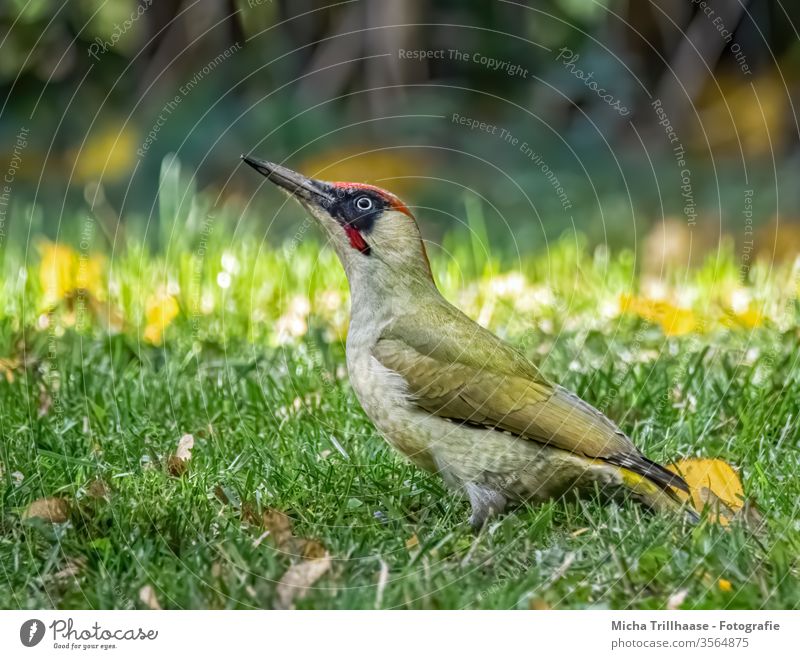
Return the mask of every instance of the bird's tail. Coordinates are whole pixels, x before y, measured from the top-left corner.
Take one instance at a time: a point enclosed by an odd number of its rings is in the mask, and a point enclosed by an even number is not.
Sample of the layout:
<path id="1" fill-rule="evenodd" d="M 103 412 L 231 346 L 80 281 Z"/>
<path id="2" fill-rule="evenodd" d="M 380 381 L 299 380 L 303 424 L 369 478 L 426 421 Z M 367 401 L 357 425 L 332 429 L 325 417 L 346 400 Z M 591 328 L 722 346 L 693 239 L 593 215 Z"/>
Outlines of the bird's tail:
<path id="1" fill-rule="evenodd" d="M 620 471 L 622 476 L 622 482 L 633 495 L 646 506 L 656 512 L 667 512 L 672 513 L 681 512 L 693 523 L 699 521 L 699 515 L 691 504 L 680 499 L 672 488 L 661 486 L 646 476 L 622 467 Z"/>

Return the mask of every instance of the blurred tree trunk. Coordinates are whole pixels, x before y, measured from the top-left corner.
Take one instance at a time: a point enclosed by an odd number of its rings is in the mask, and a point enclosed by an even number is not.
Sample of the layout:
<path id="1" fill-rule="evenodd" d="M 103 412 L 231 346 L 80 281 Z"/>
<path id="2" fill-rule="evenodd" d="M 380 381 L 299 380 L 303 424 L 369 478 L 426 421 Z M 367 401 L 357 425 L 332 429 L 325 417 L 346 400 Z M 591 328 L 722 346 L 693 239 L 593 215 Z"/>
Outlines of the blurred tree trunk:
<path id="1" fill-rule="evenodd" d="M 421 16 L 420 0 L 392 1 L 366 0 L 338 9 L 304 71 L 305 76 L 299 83 L 298 95 L 319 100 L 334 98 L 350 90 L 371 89 L 366 95 L 356 99 L 358 106 L 366 102 L 372 116 L 389 112 L 395 100 L 403 95 L 402 85 L 408 82 L 404 68 L 398 65 L 398 49 L 408 49 L 419 43 L 417 24 Z"/>
<path id="2" fill-rule="evenodd" d="M 147 29 L 143 37 L 144 51 L 137 60 L 140 66 L 138 74 L 138 94 L 147 93 L 160 98 L 159 90 L 169 90 L 182 84 L 185 77 L 193 73 L 198 65 L 202 66 L 238 41 L 242 45 L 244 38 L 241 26 L 237 19 L 235 0 L 154 0 L 145 13 Z M 165 96 L 173 95 L 170 90 Z"/>

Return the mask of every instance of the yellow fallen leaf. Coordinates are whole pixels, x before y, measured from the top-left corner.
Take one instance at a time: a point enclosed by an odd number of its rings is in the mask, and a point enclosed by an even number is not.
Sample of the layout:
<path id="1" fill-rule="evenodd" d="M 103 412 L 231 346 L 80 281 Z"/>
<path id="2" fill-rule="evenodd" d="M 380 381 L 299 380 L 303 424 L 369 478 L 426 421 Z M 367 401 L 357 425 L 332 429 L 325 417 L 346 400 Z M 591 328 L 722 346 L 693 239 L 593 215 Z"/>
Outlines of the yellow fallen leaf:
<path id="1" fill-rule="evenodd" d="M 682 476 L 689 487 L 689 494 L 678 491 L 678 495 L 683 499 L 690 497 L 694 508 L 700 511 L 709 506 L 711 517 L 724 526 L 728 525 L 734 516 L 744 505 L 745 499 L 741 481 L 733 468 L 722 459 L 688 458 L 672 464 L 668 468 Z"/>
<path id="2" fill-rule="evenodd" d="M 68 502 L 62 498 L 54 497 L 52 498 L 44 498 L 38 499 L 29 504 L 21 516 L 23 520 L 34 518 L 38 518 L 51 523 L 62 523 L 66 522 L 68 518 L 69 508 Z"/>
<path id="3" fill-rule="evenodd" d="M 408 550 L 411 550 L 419 545 L 419 540 L 416 534 L 414 534 L 406 540 L 405 545 Z"/>
<path id="4" fill-rule="evenodd" d="M 331 558 L 327 553 L 321 557 L 308 560 L 304 560 L 291 566 L 282 577 L 277 586 L 277 607 L 285 609 L 292 608 L 296 599 L 301 598 L 306 595 L 309 590 L 331 567 Z"/>

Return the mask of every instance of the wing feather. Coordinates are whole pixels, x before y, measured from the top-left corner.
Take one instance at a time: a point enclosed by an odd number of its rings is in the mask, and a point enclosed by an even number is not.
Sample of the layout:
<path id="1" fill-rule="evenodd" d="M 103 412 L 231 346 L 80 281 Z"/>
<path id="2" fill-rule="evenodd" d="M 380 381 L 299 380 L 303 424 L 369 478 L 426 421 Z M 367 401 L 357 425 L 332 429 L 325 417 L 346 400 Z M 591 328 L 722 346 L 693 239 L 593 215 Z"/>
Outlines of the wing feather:
<path id="1" fill-rule="evenodd" d="M 408 316 L 389 325 L 373 350 L 373 355 L 381 364 L 404 377 L 413 401 L 428 413 L 462 422 L 506 430 L 520 437 L 623 467 L 645 476 L 663 487 L 671 486 L 685 489 L 686 485 L 681 478 L 645 458 L 622 431 L 606 416 L 568 390 L 547 381 L 523 355 L 475 323 L 465 324 L 456 308 L 450 313 L 437 308 L 435 323 Z M 437 332 L 419 330 L 420 327 L 437 327 Z"/>

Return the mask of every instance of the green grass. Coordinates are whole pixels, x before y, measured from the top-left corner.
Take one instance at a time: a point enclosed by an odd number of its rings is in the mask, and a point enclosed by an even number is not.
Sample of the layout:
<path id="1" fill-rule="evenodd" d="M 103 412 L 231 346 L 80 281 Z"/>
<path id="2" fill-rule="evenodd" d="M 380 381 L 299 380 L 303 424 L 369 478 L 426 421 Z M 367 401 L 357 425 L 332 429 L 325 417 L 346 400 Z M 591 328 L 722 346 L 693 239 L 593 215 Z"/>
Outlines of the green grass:
<path id="1" fill-rule="evenodd" d="M 4 467 L 0 529 L 0 607 L 138 607 L 140 587 L 152 584 L 163 607 L 272 607 L 277 582 L 295 558 L 267 541 L 253 546 L 263 531 L 256 518 L 267 506 L 287 512 L 297 535 L 319 539 L 333 556 L 333 568 L 298 605 L 303 607 L 372 608 L 378 600 L 378 576 L 384 563 L 389 573 L 380 604 L 385 607 L 526 608 L 533 600 L 554 607 L 664 607 L 670 596 L 686 589 L 686 607 L 789 608 L 798 606 L 798 418 L 800 410 L 796 336 L 763 329 L 741 341 L 710 345 L 707 340 L 646 338 L 664 349 L 632 367 L 617 358 L 640 324 L 632 322 L 611 338 L 582 332 L 561 336 L 549 352 L 544 370 L 616 415 L 651 457 L 662 460 L 692 454 L 723 456 L 742 468 L 746 492 L 766 517 L 767 529 L 757 536 L 742 526 L 726 530 L 707 522 L 688 529 L 677 520 L 647 514 L 635 504 L 607 506 L 591 499 L 519 509 L 476 537 L 468 530 L 466 505 L 445 491 L 437 478 L 415 470 L 385 446 L 362 413 L 338 365 L 343 363 L 341 344 L 306 340 L 290 347 L 270 347 L 232 340 L 223 348 L 186 349 L 185 341 L 147 349 L 122 335 L 100 339 L 67 332 L 57 343 L 56 353 L 0 386 L 0 460 Z M 20 517 L 31 500 L 61 495 L 70 502 L 69 522 L 55 525 Z M 167 463 L 180 435 L 193 432 L 196 442 L 189 470 L 173 477 Z M 761 357 L 743 363 L 743 350 L 761 346 Z M 42 390 L 48 390 L 53 402 L 41 417 Z M 109 491 L 98 498 L 92 482 L 101 480 Z M 47 371 L 55 367 L 60 375 L 57 392 Z M 718 587 L 720 577 L 732 583 L 729 592 Z M 76 576 L 64 576 L 64 568 L 77 565 Z M 44 355 L 46 346 L 36 344 L 30 352 Z M 19 485 L 10 474 L 16 470 L 25 476 Z M 414 534 L 419 546 L 406 548 Z"/>
<path id="2" fill-rule="evenodd" d="M 263 512 L 286 512 L 297 537 L 317 539 L 333 558 L 331 568 L 296 605 L 311 608 L 502 608 L 665 607 L 671 599 L 684 607 L 793 608 L 800 605 L 800 478 L 800 399 L 797 267 L 757 263 L 743 283 L 729 245 L 695 273 L 668 272 L 663 284 L 676 291 L 694 291 L 691 306 L 703 323 L 684 336 L 665 337 L 658 325 L 613 310 L 620 296 L 639 287 L 632 253 L 590 252 L 571 236 L 540 255 L 506 263 L 463 234 L 450 235 L 433 255 L 433 269 L 446 295 L 523 349 L 551 377 L 570 387 L 620 422 L 649 457 L 664 462 L 687 456 L 721 456 L 740 469 L 746 493 L 766 521 L 759 532 L 742 522 L 725 529 L 706 520 L 691 528 L 674 518 L 649 514 L 634 503 L 608 504 L 591 497 L 517 509 L 474 536 L 467 523 L 468 505 L 444 489 L 438 478 L 414 469 L 382 442 L 356 402 L 344 369 L 343 339 L 347 306 L 346 283 L 334 256 L 310 239 L 280 247 L 219 230 L 199 248 L 200 224 L 178 232 L 155 254 L 134 241 L 110 258 L 90 294 L 73 291 L 52 305 L 44 303 L 38 256 L 7 248 L 0 288 L 0 357 L 20 362 L 8 379 L 0 376 L 0 607 L 142 608 L 141 588 L 151 586 L 163 608 L 270 608 L 278 600 L 277 583 L 289 567 L 301 561 L 297 544 L 279 545 L 264 536 Z M 143 341 L 148 296 L 161 286 L 170 289 L 181 307 L 158 346 Z M 751 329 L 720 319 L 731 291 L 741 289 L 753 298 L 765 317 Z M 67 520 L 56 524 L 24 515 L 33 501 L 58 496 L 68 503 Z M 185 432 L 196 437 L 192 458 L 182 474 L 169 459 Z M 280 335 L 281 323 L 301 320 L 294 338 Z M 218 283 L 224 257 L 231 274 L 227 289 Z M 482 235 L 478 210 L 468 217 L 474 236 Z M 112 306 L 123 320 L 111 330 L 106 321 Z"/>

